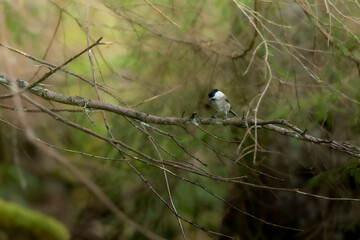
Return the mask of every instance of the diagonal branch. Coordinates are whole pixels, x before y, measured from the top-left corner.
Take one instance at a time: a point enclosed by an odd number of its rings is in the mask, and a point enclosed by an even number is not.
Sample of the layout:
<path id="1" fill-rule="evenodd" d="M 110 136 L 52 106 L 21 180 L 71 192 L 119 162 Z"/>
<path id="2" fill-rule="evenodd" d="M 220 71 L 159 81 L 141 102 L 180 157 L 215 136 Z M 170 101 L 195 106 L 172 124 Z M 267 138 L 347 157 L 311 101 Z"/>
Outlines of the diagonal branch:
<path id="1" fill-rule="evenodd" d="M 44 99 L 60 103 L 82 107 L 86 106 L 88 108 L 103 110 L 126 116 L 147 123 L 166 125 L 175 125 L 179 126 L 190 125 L 213 125 L 234 126 L 242 128 L 248 128 L 256 125 L 257 127 L 264 128 L 277 133 L 311 143 L 319 145 L 325 148 L 348 154 L 349 155 L 360 159 L 360 147 L 344 142 L 340 142 L 333 140 L 320 138 L 310 135 L 285 119 L 280 119 L 264 120 L 252 118 L 239 118 L 223 119 L 201 118 L 194 114 L 190 117 L 162 117 L 135 110 L 130 108 L 119 106 L 114 104 L 76 96 L 71 96 L 56 92 L 37 86 L 30 89 L 27 89 L 27 91 Z M 7 76 L 0 73 L 0 83 L 4 84 L 11 87 L 11 79 Z M 21 79 L 17 79 L 17 84 L 20 89 L 28 87 L 31 84 Z"/>
<path id="2" fill-rule="evenodd" d="M 14 48 L 0 42 L 0 46 L 1 46 L 11 51 L 21 55 L 33 61 L 45 66 L 45 67 L 52 68 L 57 68 L 58 66 L 50 62 L 35 57 L 27 53 Z M 94 87 L 94 83 L 80 75 L 73 72 L 63 67 L 59 69 L 59 70 L 77 78 L 86 83 Z M 98 88 L 102 91 L 106 93 L 119 101 L 123 103 L 123 101 L 110 90 L 104 86 L 97 83 Z M 108 43 L 102 43 L 105 44 L 110 44 Z"/>
<path id="3" fill-rule="evenodd" d="M 87 51 L 94 47 L 98 45 L 104 44 L 108 44 L 106 43 L 101 43 L 99 42 L 103 39 L 102 38 L 101 36 L 97 41 L 90 45 L 86 48 L 74 56 L 70 58 L 62 64 L 52 69 L 46 73 L 38 80 L 30 84 L 29 84 L 18 92 L 13 93 L 0 96 L 0 98 L 8 98 L 25 91 L 26 89 L 30 89 L 37 86 L 39 84 L 44 81 L 56 72 L 65 66 L 72 61 L 80 56 Z"/>

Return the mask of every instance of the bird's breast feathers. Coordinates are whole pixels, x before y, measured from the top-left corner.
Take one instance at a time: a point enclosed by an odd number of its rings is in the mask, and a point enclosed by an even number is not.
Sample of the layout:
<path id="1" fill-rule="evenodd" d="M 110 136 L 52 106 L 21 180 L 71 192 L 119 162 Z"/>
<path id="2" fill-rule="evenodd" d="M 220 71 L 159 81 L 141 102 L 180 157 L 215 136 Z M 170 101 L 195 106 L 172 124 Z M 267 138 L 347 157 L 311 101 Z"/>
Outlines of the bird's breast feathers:
<path id="1" fill-rule="evenodd" d="M 229 112 L 230 108 L 230 104 L 226 97 L 225 98 L 221 98 L 217 100 L 216 99 L 213 103 L 217 111 L 226 113 Z"/>

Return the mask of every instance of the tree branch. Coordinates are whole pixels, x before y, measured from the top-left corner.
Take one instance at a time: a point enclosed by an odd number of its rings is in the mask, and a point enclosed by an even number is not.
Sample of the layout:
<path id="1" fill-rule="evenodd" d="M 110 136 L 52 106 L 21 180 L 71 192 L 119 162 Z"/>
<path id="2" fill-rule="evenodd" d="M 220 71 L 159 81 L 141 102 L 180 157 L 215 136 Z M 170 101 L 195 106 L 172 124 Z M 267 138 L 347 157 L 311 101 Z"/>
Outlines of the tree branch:
<path id="1" fill-rule="evenodd" d="M 306 130 L 302 130 L 285 119 L 280 119 L 264 120 L 252 118 L 236 118 L 222 119 L 202 118 L 197 116 L 196 113 L 189 117 L 161 117 L 142 112 L 129 108 L 116 105 L 111 103 L 75 96 L 64 95 L 64 94 L 55 92 L 48 89 L 37 86 L 30 88 L 27 87 L 31 84 L 21 79 L 16 79 L 17 84 L 20 89 L 27 88 L 27 91 L 44 99 L 60 103 L 82 107 L 103 110 L 126 116 L 140 121 L 144 123 L 148 123 L 166 125 L 175 125 L 180 126 L 192 124 L 195 125 L 212 125 L 235 126 L 242 128 L 249 128 L 255 125 L 260 128 L 265 128 L 271 131 L 307 142 L 313 143 L 332 150 L 345 153 L 356 158 L 360 158 L 360 147 L 347 143 L 343 143 L 329 139 L 324 139 L 313 136 L 306 133 Z M 11 87 L 11 79 L 7 76 L 1 73 L 0 74 L 0 83 L 4 84 Z"/>

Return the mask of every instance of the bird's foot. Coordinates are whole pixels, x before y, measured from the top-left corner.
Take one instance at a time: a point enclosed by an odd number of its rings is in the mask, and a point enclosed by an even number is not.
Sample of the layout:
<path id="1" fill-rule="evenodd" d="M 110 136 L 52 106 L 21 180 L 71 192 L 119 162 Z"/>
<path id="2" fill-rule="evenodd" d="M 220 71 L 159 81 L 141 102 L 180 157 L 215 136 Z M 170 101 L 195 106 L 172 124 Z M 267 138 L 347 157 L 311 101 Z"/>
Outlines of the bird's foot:
<path id="1" fill-rule="evenodd" d="M 197 117 L 197 112 L 196 112 L 192 113 L 192 115 L 190 117 L 190 119 L 193 119 Z"/>

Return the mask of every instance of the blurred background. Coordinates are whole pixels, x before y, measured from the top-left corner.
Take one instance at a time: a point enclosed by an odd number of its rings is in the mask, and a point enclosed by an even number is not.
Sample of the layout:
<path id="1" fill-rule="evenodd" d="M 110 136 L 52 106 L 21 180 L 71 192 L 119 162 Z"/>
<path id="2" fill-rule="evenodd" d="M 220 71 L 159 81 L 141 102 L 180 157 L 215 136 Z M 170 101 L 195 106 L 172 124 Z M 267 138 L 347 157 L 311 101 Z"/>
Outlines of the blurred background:
<path id="1" fill-rule="evenodd" d="M 0 239 L 160 239 L 293 239 L 360 239 L 360 225 L 359 184 L 360 180 L 359 159 L 351 156 L 262 129 L 256 131 L 230 126 L 187 126 L 146 125 L 113 113 L 98 111 L 61 104 L 26 93 L 28 97 L 65 118 L 109 139 L 107 124 L 113 137 L 130 147 L 117 146 L 72 127 L 39 110 L 20 97 L 0 98 L 0 200 L 0 214 L 8 213 L 0 223 Z M 91 50 L 100 100 L 158 116 L 188 117 L 195 112 L 201 117 L 208 117 L 215 112 L 208 104 L 207 93 L 216 87 L 226 93 L 237 115 L 269 119 L 283 118 L 316 137 L 359 145 L 360 58 L 359 47 L 360 4 L 356 1 L 316 0 L 312 1 L 222 0 L 133 0 L 75 1 L 39 0 L 35 1 L 1 0 L 0 5 L 0 73 L 30 82 L 38 81 L 50 68 L 48 63 L 58 66 L 87 47 L 87 35 L 91 44 L 101 37 L 110 44 L 96 46 Z M 64 67 L 73 75 L 60 70 L 43 82 L 41 86 L 62 94 L 98 100 L 88 54 L 84 53 Z M 296 193 L 296 189 L 319 196 L 350 199 L 354 200 L 332 200 Z M 195 171 L 174 167 L 174 163 L 182 163 Z M 12 93 L 7 86 L 1 85 L 1 95 Z M 174 206 L 182 220 L 169 210 Z M 13 221 L 19 215 L 23 222 Z M 160 161 L 168 161 L 170 165 L 162 165 Z M 128 217 L 126 221 L 117 211 Z M 164 167 L 170 171 L 164 176 Z M 81 176 L 92 182 L 87 184 Z M 43 235 L 36 229 L 43 229 Z"/>

